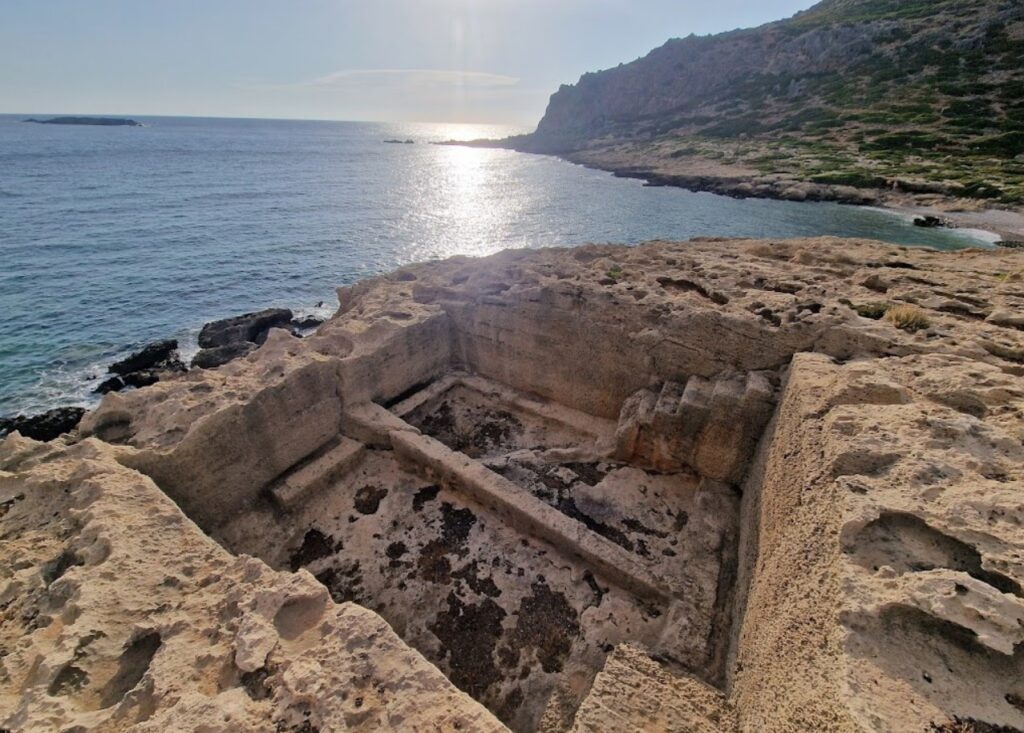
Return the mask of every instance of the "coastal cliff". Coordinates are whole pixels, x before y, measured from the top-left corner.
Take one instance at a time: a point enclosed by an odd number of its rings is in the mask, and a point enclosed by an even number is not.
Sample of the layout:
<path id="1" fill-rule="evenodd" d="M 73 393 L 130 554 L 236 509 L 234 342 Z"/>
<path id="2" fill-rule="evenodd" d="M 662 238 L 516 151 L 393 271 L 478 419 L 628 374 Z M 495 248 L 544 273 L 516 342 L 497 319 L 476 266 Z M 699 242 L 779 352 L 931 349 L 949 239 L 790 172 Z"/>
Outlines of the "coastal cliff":
<path id="1" fill-rule="evenodd" d="M 748 733 L 1024 731 L 1024 448 L 1024 252 L 1004 250 L 935 251 L 840 239 L 777 241 L 705 240 L 516 251 L 419 264 L 339 290 L 338 312 L 306 339 L 275 327 L 262 342 L 222 367 L 171 373 L 137 391 L 107 394 L 74 433 L 44 444 L 13 433 L 0 443 L 0 727 L 12 731 L 497 731 L 590 733 L 640 730 Z"/>
<path id="2" fill-rule="evenodd" d="M 584 164 L 652 182 L 733 195 L 859 203 L 893 202 L 941 203 L 973 201 L 982 206 L 1020 207 L 1024 200 L 1024 9 L 1014 0 L 827 0 L 792 18 L 753 29 L 672 40 L 636 61 L 585 76 L 554 94 L 536 132 L 503 143 L 518 150 L 561 155 Z"/>

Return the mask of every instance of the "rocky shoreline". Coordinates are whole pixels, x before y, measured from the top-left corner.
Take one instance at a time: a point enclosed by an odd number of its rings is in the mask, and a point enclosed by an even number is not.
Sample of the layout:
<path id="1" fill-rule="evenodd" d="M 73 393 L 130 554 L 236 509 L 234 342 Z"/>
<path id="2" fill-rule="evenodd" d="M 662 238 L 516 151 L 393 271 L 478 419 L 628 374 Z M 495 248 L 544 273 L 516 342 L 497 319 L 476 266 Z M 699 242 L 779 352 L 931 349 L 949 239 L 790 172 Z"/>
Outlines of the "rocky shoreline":
<path id="1" fill-rule="evenodd" d="M 521 153 L 548 155 L 588 168 L 610 173 L 616 177 L 643 180 L 646 186 L 679 188 L 693 192 L 704 192 L 739 199 L 753 198 L 799 202 L 824 202 L 880 208 L 927 220 L 941 219 L 941 226 L 989 232 L 997 241 L 1012 243 L 1024 240 L 1024 209 L 1010 206 L 994 207 L 983 200 L 957 197 L 955 189 L 940 183 L 899 179 L 887 181 L 886 188 L 869 188 L 811 181 L 766 174 L 697 157 L 645 160 L 627 150 L 599 146 L 564 150 L 539 145 L 530 134 L 503 139 L 484 139 L 468 141 L 445 141 L 437 144 L 509 150 Z"/>
<path id="2" fill-rule="evenodd" d="M 110 365 L 107 370 L 108 375 L 92 392 L 100 395 L 150 386 L 171 376 L 185 373 L 192 369 L 213 369 L 249 354 L 265 342 L 273 329 L 282 329 L 299 338 L 312 334 L 325 321 L 312 316 L 297 318 L 290 309 L 273 308 L 205 323 L 198 337 L 199 350 L 187 366 L 182 360 L 177 339 L 160 340 L 149 344 Z M 38 414 L 0 417 L 0 437 L 16 431 L 30 439 L 48 441 L 75 430 L 86 410 L 78 406 L 60 406 Z"/>
<path id="3" fill-rule="evenodd" d="M 872 189 L 762 176 L 736 178 L 661 172 L 647 167 L 616 167 L 597 164 L 584 155 L 565 154 L 557 157 L 583 166 L 612 173 L 615 177 L 641 179 L 650 187 L 675 187 L 694 192 L 705 192 L 740 199 L 755 198 L 799 202 L 828 202 L 846 205 L 873 207 L 908 214 L 917 226 L 974 229 L 990 233 L 1001 242 L 1013 243 L 1024 239 L 1024 212 L 1016 208 L 991 208 L 980 206 L 977 200 L 959 198 L 930 185 L 905 181 L 893 181 L 889 189 Z"/>

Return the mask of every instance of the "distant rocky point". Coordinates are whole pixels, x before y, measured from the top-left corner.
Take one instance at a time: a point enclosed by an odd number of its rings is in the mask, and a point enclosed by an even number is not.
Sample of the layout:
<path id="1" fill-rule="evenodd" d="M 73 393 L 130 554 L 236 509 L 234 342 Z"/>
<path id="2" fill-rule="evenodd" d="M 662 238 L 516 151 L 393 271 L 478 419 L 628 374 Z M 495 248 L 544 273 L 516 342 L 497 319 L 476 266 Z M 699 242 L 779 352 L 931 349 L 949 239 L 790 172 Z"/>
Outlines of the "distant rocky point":
<path id="1" fill-rule="evenodd" d="M 47 119 L 42 119 L 30 118 L 23 121 L 26 122 L 40 124 L 67 125 L 121 126 L 128 126 L 132 127 L 143 126 L 140 122 L 131 119 L 125 118 L 86 117 L 74 116 L 66 116 Z"/>

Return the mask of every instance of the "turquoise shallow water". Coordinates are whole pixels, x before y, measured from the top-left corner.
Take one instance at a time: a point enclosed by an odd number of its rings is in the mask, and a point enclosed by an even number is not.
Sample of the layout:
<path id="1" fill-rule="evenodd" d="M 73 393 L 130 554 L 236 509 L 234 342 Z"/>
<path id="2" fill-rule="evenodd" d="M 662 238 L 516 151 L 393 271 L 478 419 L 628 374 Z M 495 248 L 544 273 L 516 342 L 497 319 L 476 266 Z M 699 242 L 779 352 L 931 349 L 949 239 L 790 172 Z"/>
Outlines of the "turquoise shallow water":
<path id="1" fill-rule="evenodd" d="M 189 351 L 199 327 L 208 320 L 271 306 L 287 306 L 302 312 L 332 311 L 335 287 L 414 261 L 460 254 L 485 255 L 502 249 L 611 241 L 633 243 L 658 238 L 686 239 L 698 235 L 778 237 L 832 234 L 871 237 L 897 243 L 955 248 L 979 243 L 964 232 L 921 230 L 891 213 L 833 205 L 732 199 L 665 188 L 653 188 L 553 159 L 504 151 L 428 145 L 430 141 L 504 135 L 521 130 L 460 126 L 142 117 L 144 128 L 48 126 L 21 123 L 21 117 L 0 117 L 0 415 L 91 402 L 95 381 L 114 358 L 150 340 L 177 336 Z M 416 145 L 383 144 L 387 138 L 415 139 Z"/>

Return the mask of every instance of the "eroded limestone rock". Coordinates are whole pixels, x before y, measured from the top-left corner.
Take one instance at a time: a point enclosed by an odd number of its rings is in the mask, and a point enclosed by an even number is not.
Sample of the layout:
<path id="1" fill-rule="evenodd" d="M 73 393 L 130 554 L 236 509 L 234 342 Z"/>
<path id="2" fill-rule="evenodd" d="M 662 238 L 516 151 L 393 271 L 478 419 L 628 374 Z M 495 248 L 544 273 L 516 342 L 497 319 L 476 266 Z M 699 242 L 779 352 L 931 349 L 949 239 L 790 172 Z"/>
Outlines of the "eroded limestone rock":
<path id="1" fill-rule="evenodd" d="M 332 603 L 326 588 L 306 573 L 279 573 L 254 558 L 233 557 L 199 530 L 148 478 L 118 464 L 110 447 L 90 439 L 41 462 L 31 441 L 17 447 L 4 442 L 2 495 L 3 559 L 0 682 L 0 726 L 13 731 L 103 730 L 176 731 L 451 730 L 503 730 L 487 711 L 452 686 L 436 668 L 405 646 L 381 618 L 357 605 Z"/>
<path id="2" fill-rule="evenodd" d="M 1024 306 L 1024 254 L 1010 250 L 946 253 L 830 239 L 778 242 L 713 240 L 512 252 L 419 265 L 339 291 L 340 311 L 305 340 L 273 328 L 262 346 L 222 367 L 173 376 L 139 392 L 108 395 L 73 436 L 45 445 L 14 435 L 0 443 L 1 637 L 0 726 L 15 730 L 452 730 L 517 730 L 884 731 L 1024 730 L 1021 491 L 1024 460 L 1024 335 L 1011 316 Z M 921 308 L 930 325 L 911 334 L 879 316 L 899 304 Z"/>

